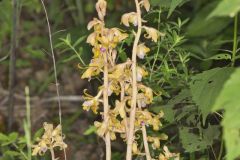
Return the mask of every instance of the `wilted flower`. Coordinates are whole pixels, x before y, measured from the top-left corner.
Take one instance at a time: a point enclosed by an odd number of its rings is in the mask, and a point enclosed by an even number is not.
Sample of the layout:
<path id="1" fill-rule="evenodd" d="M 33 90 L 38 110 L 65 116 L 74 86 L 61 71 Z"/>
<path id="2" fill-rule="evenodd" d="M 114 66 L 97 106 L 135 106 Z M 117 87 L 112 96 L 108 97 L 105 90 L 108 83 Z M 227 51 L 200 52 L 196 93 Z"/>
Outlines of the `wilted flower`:
<path id="1" fill-rule="evenodd" d="M 144 68 L 138 67 L 137 68 L 137 81 L 140 81 L 138 82 L 142 81 L 142 78 L 148 75 L 148 72 L 143 69 Z"/>
<path id="2" fill-rule="evenodd" d="M 159 149 L 160 147 L 160 140 L 167 140 L 168 138 L 169 137 L 165 134 L 161 134 L 161 135 L 157 137 L 153 137 L 149 136 L 147 138 L 148 142 L 151 142 L 152 144 L 153 149 Z"/>
<path id="3" fill-rule="evenodd" d="M 83 97 L 85 100 L 82 105 L 84 110 L 90 111 L 89 110 L 91 109 L 96 115 L 98 112 L 100 99 L 99 99 L 102 94 L 102 90 L 100 90 L 98 94 L 96 94 L 98 95 L 94 97 L 86 93 L 86 90 L 84 90 L 84 92 L 85 96 Z"/>
<path id="4" fill-rule="evenodd" d="M 148 34 L 143 35 L 146 37 L 144 38 L 151 39 L 153 40 L 151 41 L 157 42 L 158 39 L 160 35 L 164 35 L 157 30 L 155 28 L 143 26 L 143 27 L 147 33 Z"/>
<path id="5" fill-rule="evenodd" d="M 143 43 L 139 45 L 138 44 L 137 51 L 137 56 L 141 59 L 143 59 L 148 52 L 150 52 L 150 49 L 144 45 L 144 43 Z"/>
<path id="6" fill-rule="evenodd" d="M 169 151 L 167 146 L 164 146 L 163 149 L 164 150 L 163 154 L 160 154 L 159 156 L 159 160 L 167 160 L 171 159 L 176 160 L 180 160 L 180 154 L 178 153 L 172 153 Z"/>
<path id="7" fill-rule="evenodd" d="M 92 45 L 92 46 L 96 45 L 96 38 L 97 34 L 94 32 L 92 33 L 91 33 L 88 37 L 86 42 Z"/>
<path id="8" fill-rule="evenodd" d="M 96 4 L 96 11 L 97 9 L 99 19 L 103 21 L 106 14 L 107 2 L 104 0 L 98 0 L 98 2 Z"/>
<path id="9" fill-rule="evenodd" d="M 150 5 L 149 0 L 142 0 L 142 2 L 141 2 L 144 7 L 148 13 L 149 9 L 150 11 Z"/>
<path id="10" fill-rule="evenodd" d="M 67 148 L 67 144 L 63 142 L 62 129 L 61 125 L 59 125 L 54 129 L 52 124 L 49 124 L 45 122 L 43 125 L 43 127 L 45 131 L 41 139 L 38 139 L 38 141 L 39 141 L 37 145 L 33 145 L 33 150 L 32 155 L 34 156 L 38 154 L 41 155 L 46 154 L 44 153 L 48 150 L 51 150 L 55 148 L 55 147 L 59 147 L 61 150 Z"/>
<path id="11" fill-rule="evenodd" d="M 141 152 L 139 151 L 137 142 L 134 141 L 132 145 L 132 150 L 133 154 L 137 155 L 138 154 Z"/>
<path id="12" fill-rule="evenodd" d="M 129 12 L 131 13 L 127 13 L 123 15 L 121 19 L 121 24 L 122 22 L 125 26 L 129 27 L 131 25 L 128 23 L 132 23 L 135 27 L 136 26 L 138 25 L 137 14 L 136 12 Z"/>
<path id="13" fill-rule="evenodd" d="M 84 72 L 81 78 L 84 79 L 84 78 L 88 78 L 90 79 L 92 77 L 97 75 L 101 72 L 104 65 L 104 62 L 103 57 L 97 57 L 99 58 L 92 59 L 87 70 Z"/>
<path id="14" fill-rule="evenodd" d="M 102 27 L 104 25 L 102 21 L 101 21 L 96 18 L 93 19 L 93 20 L 88 23 L 87 28 L 89 30 L 93 27 L 98 26 Z"/>

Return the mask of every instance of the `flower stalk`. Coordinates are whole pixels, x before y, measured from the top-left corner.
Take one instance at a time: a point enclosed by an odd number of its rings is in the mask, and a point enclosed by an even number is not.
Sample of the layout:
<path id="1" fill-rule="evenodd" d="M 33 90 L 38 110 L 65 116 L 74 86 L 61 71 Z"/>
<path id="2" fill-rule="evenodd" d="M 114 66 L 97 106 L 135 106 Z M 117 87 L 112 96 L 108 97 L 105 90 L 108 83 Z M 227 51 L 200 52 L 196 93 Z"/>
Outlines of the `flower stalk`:
<path id="1" fill-rule="evenodd" d="M 140 39 L 142 28 L 142 23 L 140 5 L 138 1 L 139 0 L 135 0 L 135 2 L 137 13 L 137 21 L 138 29 L 135 38 L 132 51 L 132 96 L 130 118 L 130 123 L 128 136 L 127 145 L 127 151 L 126 160 L 132 160 L 132 147 L 134 139 L 134 128 L 136 111 L 137 99 L 137 91 L 138 93 L 137 84 L 137 47 Z"/>
<path id="2" fill-rule="evenodd" d="M 109 112 L 109 108 L 108 95 L 108 87 L 109 89 L 108 82 L 109 84 L 108 79 L 108 61 L 106 53 L 103 55 L 104 59 L 104 90 L 103 94 L 104 108 L 104 123 L 108 124 L 109 114 L 108 116 Z M 107 129 L 105 137 L 106 153 L 106 160 L 111 160 L 111 143 L 109 131 Z"/>

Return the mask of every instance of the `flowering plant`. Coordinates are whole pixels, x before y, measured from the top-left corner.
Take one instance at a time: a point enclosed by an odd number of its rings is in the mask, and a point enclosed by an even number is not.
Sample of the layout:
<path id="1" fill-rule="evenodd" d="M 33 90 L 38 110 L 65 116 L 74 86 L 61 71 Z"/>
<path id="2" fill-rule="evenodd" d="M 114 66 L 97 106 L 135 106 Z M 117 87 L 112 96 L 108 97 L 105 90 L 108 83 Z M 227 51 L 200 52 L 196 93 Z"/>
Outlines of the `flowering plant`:
<path id="1" fill-rule="evenodd" d="M 103 85 L 99 87 L 98 95 L 94 96 L 88 95 L 85 90 L 85 101 L 83 104 L 83 109 L 87 111 L 91 109 L 94 113 L 102 115 L 104 121 L 95 121 L 94 124 L 96 126 L 98 135 L 104 138 L 106 145 L 106 159 L 111 160 L 111 140 L 115 140 L 117 138 L 116 134 L 119 134 L 122 139 L 127 143 L 127 147 L 126 160 L 132 160 L 132 154 L 139 155 L 145 155 L 148 160 L 153 159 L 149 149 L 149 143 L 151 143 L 154 150 L 160 148 L 160 140 L 166 140 L 167 136 L 164 134 L 158 137 L 147 136 L 147 129 L 152 127 L 154 131 L 159 131 L 162 124 L 161 123 L 160 118 L 164 115 L 162 111 L 158 114 L 151 113 L 146 106 L 151 104 L 153 100 L 153 90 L 142 83 L 142 79 L 148 75 L 148 73 L 141 65 L 137 63 L 137 57 L 140 59 L 144 59 L 151 50 L 145 44 L 143 39 L 141 42 L 141 35 L 144 30 L 144 38 L 156 43 L 164 34 L 153 28 L 142 24 L 147 22 L 141 18 L 141 6 L 148 12 L 150 9 L 150 4 L 148 0 L 135 1 L 137 11 L 124 14 L 121 19 L 121 23 L 127 27 L 137 27 L 137 32 L 133 32 L 135 37 L 132 52 L 132 59 L 128 58 L 125 62 L 119 63 L 117 59 L 118 55 L 118 45 L 130 36 L 124 31 L 118 28 L 107 28 L 105 25 L 104 19 L 106 15 L 107 3 L 105 0 L 99 0 L 96 4 L 96 9 L 98 14 L 98 18 L 94 18 L 87 26 L 88 30 L 93 29 L 93 33 L 88 36 L 87 41 L 92 47 L 93 57 L 86 71 L 83 73 L 82 78 L 90 79 L 96 76 L 102 76 L 103 80 Z M 158 156 L 162 160 L 172 158 L 178 159 L 179 155 L 175 154 L 171 154 L 166 146 L 164 146 L 164 152 Z M 144 153 L 137 143 L 139 131 L 142 133 L 144 144 Z M 109 103 L 109 97 L 113 95 L 113 94 L 118 97 L 113 105 Z M 101 105 L 104 109 L 99 109 Z"/>

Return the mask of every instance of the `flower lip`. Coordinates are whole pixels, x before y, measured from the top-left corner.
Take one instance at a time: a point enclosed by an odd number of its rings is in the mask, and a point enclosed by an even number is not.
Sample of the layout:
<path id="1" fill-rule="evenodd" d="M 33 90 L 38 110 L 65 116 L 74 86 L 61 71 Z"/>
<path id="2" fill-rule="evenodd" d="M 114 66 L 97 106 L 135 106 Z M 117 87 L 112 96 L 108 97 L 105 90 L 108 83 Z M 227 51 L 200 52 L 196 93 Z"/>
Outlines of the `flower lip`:
<path id="1" fill-rule="evenodd" d="M 103 52 L 101 53 L 106 52 L 106 48 L 102 47 L 101 46 L 100 51 Z"/>

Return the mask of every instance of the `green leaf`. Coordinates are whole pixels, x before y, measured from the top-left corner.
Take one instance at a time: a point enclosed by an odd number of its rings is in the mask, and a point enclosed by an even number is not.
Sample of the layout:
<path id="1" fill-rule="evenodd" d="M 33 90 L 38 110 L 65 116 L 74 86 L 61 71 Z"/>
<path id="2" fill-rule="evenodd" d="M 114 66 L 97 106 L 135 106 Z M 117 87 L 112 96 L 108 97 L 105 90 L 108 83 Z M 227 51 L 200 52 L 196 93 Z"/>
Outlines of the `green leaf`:
<path id="1" fill-rule="evenodd" d="M 225 83 L 223 88 L 220 93 L 212 110 L 215 111 L 221 109 L 225 109 L 225 111 L 224 118 L 222 122 L 223 130 L 223 136 L 226 143 L 227 156 L 227 160 L 232 160 L 240 156 L 240 134 L 239 136 L 240 130 L 240 121 L 239 117 L 240 109 L 239 103 L 240 105 L 240 93 L 239 95 L 240 87 L 240 69 L 236 69 L 236 70 L 231 76 L 227 82 Z"/>
<path id="2" fill-rule="evenodd" d="M 231 60 L 231 55 L 226 53 L 220 53 L 222 54 L 218 54 L 205 59 L 203 60 Z"/>
<path id="3" fill-rule="evenodd" d="M 193 98 L 194 101 L 198 106 L 203 116 L 203 121 L 205 122 L 207 116 L 211 110 L 211 106 L 212 107 L 221 90 L 223 85 L 230 76 L 234 69 L 226 67 L 227 68 L 217 68 L 205 71 L 192 77 L 192 80 L 190 84 L 190 88 Z"/>
<path id="4" fill-rule="evenodd" d="M 0 142 L 8 141 L 9 140 L 7 135 L 3 134 L 4 133 L 0 133 Z"/>
<path id="5" fill-rule="evenodd" d="M 219 2 L 215 1 L 213 2 L 212 2 L 207 5 L 197 13 L 195 17 L 192 21 L 187 28 L 187 35 L 194 37 L 201 37 L 205 36 L 214 35 L 218 33 L 228 26 L 231 21 L 231 19 L 223 17 L 220 17 L 209 19 L 206 18 L 209 14 L 214 8 L 217 4 Z"/>
<path id="6" fill-rule="evenodd" d="M 207 147 L 212 145 L 213 141 L 218 138 L 220 134 L 219 127 L 220 126 L 210 126 L 206 129 L 203 129 L 202 134 L 202 136 L 193 133 L 194 128 L 184 127 L 180 128 L 179 133 L 180 131 L 180 140 L 186 152 L 190 152 L 190 153 L 198 151 L 200 151 L 207 148 Z"/>
<path id="7" fill-rule="evenodd" d="M 210 18 L 218 16 L 226 16 L 233 17 L 239 12 L 240 8 L 240 0 L 222 0 L 218 5 L 211 13 L 208 18 Z"/>
<path id="8" fill-rule="evenodd" d="M 167 18 L 169 18 L 178 5 L 179 5 L 185 0 L 172 0 L 170 6 L 170 7 Z"/>
<path id="9" fill-rule="evenodd" d="M 18 137 L 18 133 L 14 132 L 13 132 L 11 133 L 10 133 L 8 137 L 9 137 L 9 141 L 13 141 L 12 142 L 16 141 Z"/>
<path id="10" fill-rule="evenodd" d="M 13 156 L 15 157 L 16 156 L 21 156 L 21 153 L 14 151 L 9 150 L 3 153 L 6 155 Z"/>
<path id="11" fill-rule="evenodd" d="M 93 133 L 95 133 L 96 129 L 96 127 L 92 125 L 90 126 L 89 127 L 83 134 L 85 135 L 89 135 Z"/>

